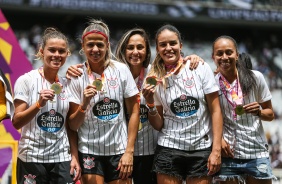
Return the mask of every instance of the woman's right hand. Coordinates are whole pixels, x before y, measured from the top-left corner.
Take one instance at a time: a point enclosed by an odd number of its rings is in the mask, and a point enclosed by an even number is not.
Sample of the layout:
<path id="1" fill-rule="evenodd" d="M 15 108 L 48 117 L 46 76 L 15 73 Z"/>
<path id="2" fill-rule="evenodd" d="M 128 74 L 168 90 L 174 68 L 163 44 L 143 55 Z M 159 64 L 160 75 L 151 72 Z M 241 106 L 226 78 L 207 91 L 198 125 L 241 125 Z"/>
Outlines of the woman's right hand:
<path id="1" fill-rule="evenodd" d="M 83 101 L 82 107 L 86 107 L 83 109 L 87 109 L 86 108 L 90 102 L 91 98 L 93 98 L 97 93 L 96 87 L 90 84 L 85 88 L 84 92 Z"/>
<path id="2" fill-rule="evenodd" d="M 231 149 L 229 144 L 222 138 L 221 148 L 222 146 L 221 151 L 222 158 L 223 157 L 229 157 L 234 158 L 234 154 L 232 149 Z"/>
<path id="3" fill-rule="evenodd" d="M 75 65 L 71 65 L 68 69 L 66 73 L 66 77 L 67 79 L 71 79 L 71 77 L 77 77 L 82 75 L 82 72 L 78 69 L 83 67 L 83 64 L 77 64 Z"/>
<path id="4" fill-rule="evenodd" d="M 54 98 L 55 94 L 54 90 L 50 89 L 44 89 L 40 91 L 39 94 L 40 95 L 39 98 L 38 102 L 41 107 L 45 106 L 48 100 L 52 101 Z"/>
<path id="5" fill-rule="evenodd" d="M 147 84 L 143 87 L 142 92 L 142 94 L 146 101 L 146 103 L 152 104 L 154 103 L 154 99 L 155 87 L 157 86 L 153 85 Z"/>

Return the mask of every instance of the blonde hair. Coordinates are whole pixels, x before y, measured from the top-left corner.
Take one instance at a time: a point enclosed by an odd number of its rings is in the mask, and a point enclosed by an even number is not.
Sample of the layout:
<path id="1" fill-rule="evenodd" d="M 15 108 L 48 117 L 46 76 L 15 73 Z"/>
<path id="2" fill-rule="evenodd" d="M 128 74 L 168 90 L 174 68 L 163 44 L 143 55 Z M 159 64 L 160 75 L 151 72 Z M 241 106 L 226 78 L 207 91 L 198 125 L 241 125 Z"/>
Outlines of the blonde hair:
<path id="1" fill-rule="evenodd" d="M 83 35 L 84 35 L 88 32 L 95 30 L 99 31 L 106 35 L 108 39 L 107 39 L 109 43 L 110 36 L 110 32 L 108 27 L 107 24 L 102 21 L 103 20 L 90 19 L 88 23 L 88 25 L 84 30 L 82 34 Z M 108 50 L 106 52 L 105 61 L 104 66 L 112 65 L 111 62 L 111 60 L 113 56 L 110 45 L 109 44 Z M 81 54 L 83 51 L 83 49 L 81 49 L 80 52 Z M 83 43 L 83 41 L 85 40 L 81 40 L 82 45 Z"/>

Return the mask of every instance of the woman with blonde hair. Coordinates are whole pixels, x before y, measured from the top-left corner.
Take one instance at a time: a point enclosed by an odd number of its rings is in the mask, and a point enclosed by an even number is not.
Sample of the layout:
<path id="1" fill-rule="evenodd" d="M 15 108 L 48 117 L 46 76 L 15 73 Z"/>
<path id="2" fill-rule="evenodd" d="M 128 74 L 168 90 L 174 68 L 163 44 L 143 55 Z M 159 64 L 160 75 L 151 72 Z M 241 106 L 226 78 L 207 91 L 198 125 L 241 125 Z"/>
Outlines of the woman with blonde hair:
<path id="1" fill-rule="evenodd" d="M 70 105 L 69 122 L 71 129 L 78 132 L 78 147 L 80 163 L 82 170 L 82 180 L 83 184 L 104 184 L 104 182 L 111 184 L 120 183 L 131 183 L 131 176 L 133 168 L 133 163 L 134 145 L 138 129 L 139 119 L 139 109 L 137 99 L 138 90 L 134 80 L 128 68 L 125 64 L 115 61 L 111 59 L 110 35 L 108 27 L 103 21 L 92 19 L 82 33 L 82 52 L 86 55 L 86 60 L 83 64 L 83 72 L 81 76 L 70 80 L 70 89 L 72 96 Z M 127 125 L 125 115 L 125 107 L 130 118 Z"/>

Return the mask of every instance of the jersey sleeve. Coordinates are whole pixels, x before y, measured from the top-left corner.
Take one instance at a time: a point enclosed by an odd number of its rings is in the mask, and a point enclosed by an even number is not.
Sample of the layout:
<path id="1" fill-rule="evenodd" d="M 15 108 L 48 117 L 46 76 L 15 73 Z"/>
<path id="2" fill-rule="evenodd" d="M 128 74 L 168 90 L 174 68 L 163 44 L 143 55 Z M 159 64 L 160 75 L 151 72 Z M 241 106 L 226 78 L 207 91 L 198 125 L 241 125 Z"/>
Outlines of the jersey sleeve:
<path id="1" fill-rule="evenodd" d="M 205 65 L 201 65 L 200 64 L 199 69 L 201 69 L 202 74 L 199 76 L 202 76 L 203 90 L 205 94 L 209 94 L 214 92 L 219 91 L 219 88 L 217 84 L 216 83 L 213 72 L 210 67 L 208 63 L 203 64 Z"/>
<path id="2" fill-rule="evenodd" d="M 124 65 L 122 68 L 121 74 L 124 75 L 124 98 L 128 98 L 133 96 L 137 94 L 138 92 L 139 94 L 139 92 L 133 77 L 129 69 Z"/>
<path id="3" fill-rule="evenodd" d="M 257 84 L 258 90 L 256 90 L 257 94 L 256 93 L 257 98 L 256 100 L 260 103 L 262 103 L 272 99 L 272 96 L 269 89 L 264 77 L 263 74 L 258 71 L 253 71 L 256 76 L 257 80 Z"/>
<path id="4" fill-rule="evenodd" d="M 30 91 L 29 85 L 32 84 L 32 77 L 29 75 L 26 74 L 21 76 L 16 80 L 14 88 L 14 99 L 17 100 L 15 99 L 21 100 L 27 103 L 29 102 L 29 98 L 31 95 L 29 94 L 31 90 Z"/>

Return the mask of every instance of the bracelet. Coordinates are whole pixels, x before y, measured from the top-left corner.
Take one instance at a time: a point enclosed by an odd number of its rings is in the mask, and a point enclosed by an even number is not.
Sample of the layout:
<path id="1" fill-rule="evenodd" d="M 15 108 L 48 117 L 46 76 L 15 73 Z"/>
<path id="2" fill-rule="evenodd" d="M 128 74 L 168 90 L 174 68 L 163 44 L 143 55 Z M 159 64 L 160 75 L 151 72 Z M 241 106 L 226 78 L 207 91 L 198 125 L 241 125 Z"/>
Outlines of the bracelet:
<path id="1" fill-rule="evenodd" d="M 158 113 L 157 109 L 156 111 L 149 111 L 149 115 L 154 116 L 156 116 Z M 152 112 L 155 112 L 153 115 Z"/>
<path id="2" fill-rule="evenodd" d="M 36 106 L 38 109 L 42 109 L 42 108 L 37 100 L 36 105 Z"/>
<path id="3" fill-rule="evenodd" d="M 151 103 L 146 103 L 146 105 L 150 108 L 152 108 L 156 105 L 154 103 L 150 104 Z"/>
<path id="4" fill-rule="evenodd" d="M 86 108 L 84 111 L 81 106 L 81 105 L 79 105 L 78 110 L 83 113 L 87 112 L 86 111 Z"/>

